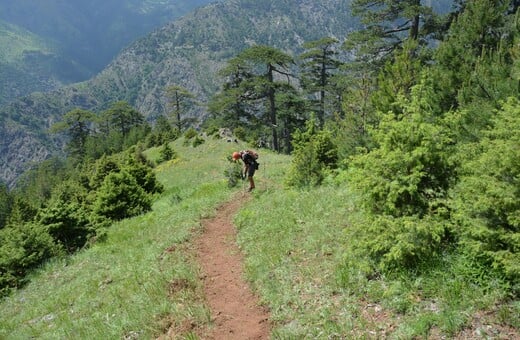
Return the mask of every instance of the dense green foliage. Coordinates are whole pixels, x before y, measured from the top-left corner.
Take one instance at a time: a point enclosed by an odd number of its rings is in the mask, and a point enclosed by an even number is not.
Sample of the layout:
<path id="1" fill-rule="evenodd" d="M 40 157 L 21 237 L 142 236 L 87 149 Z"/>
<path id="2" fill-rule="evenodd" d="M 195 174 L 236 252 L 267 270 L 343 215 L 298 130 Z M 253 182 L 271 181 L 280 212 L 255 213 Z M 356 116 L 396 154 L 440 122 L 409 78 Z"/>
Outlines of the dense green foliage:
<path id="1" fill-rule="evenodd" d="M 292 57 L 280 50 L 269 46 L 258 45 L 246 49 L 233 59 L 229 61 L 227 66 L 224 70 L 223 74 L 227 79 L 222 91 L 214 99 L 213 110 L 224 111 L 225 113 L 223 122 L 225 126 L 233 128 L 241 124 L 270 133 L 270 139 L 273 150 L 281 150 L 279 138 L 280 131 L 288 129 L 287 123 L 282 128 L 277 127 L 279 123 L 286 123 L 286 119 L 280 122 L 280 107 L 290 105 L 291 98 L 288 94 L 295 91 L 289 81 L 285 83 L 278 79 L 282 77 L 290 77 L 289 68 L 294 62 Z M 246 112 L 242 101 L 248 102 L 253 111 L 261 107 L 259 115 L 252 112 Z M 262 136 L 257 133 L 253 138 L 249 137 L 251 141 L 257 140 Z M 287 144 L 284 149 L 290 149 Z M 220 111 L 215 113 L 220 116 Z"/>
<path id="2" fill-rule="evenodd" d="M 30 270 L 43 263 L 53 256 L 59 255 L 61 251 L 60 247 L 55 243 L 51 235 L 40 225 L 32 223 L 25 223 L 19 226 L 8 226 L 0 231 L 0 294 L 3 295 L 7 293 L 10 287 L 18 287 L 25 282 L 25 277 Z"/>
<path id="3" fill-rule="evenodd" d="M 220 172 L 227 163 L 226 157 L 237 145 L 214 139 L 210 139 L 198 148 L 184 147 L 181 139 L 170 144 L 178 153 L 180 161 L 161 164 L 152 171 L 165 190 L 153 200 L 153 209 L 147 213 L 125 220 L 113 222 L 88 242 L 88 246 L 70 256 L 61 256 L 45 263 L 30 271 L 23 288 L 0 300 L 0 338 L 64 338 L 75 337 L 92 339 L 130 337 L 156 338 L 167 331 L 168 327 L 179 328 L 178 334 L 189 337 L 192 330 L 181 328 L 182 324 L 195 323 L 202 325 L 208 322 L 208 309 L 203 300 L 200 274 L 192 256 L 185 251 L 189 240 L 200 231 L 200 218 L 210 216 L 221 202 L 229 199 L 234 192 L 227 189 Z M 159 147 L 145 150 L 144 156 L 150 160 L 158 157 Z M 5 249 L 2 241 L 0 248 L 2 255 Z M 115 163 L 124 167 L 125 161 Z M 13 265 L 20 263 L 13 259 Z M 107 314 L 110 320 L 107 324 Z"/>
<path id="4" fill-rule="evenodd" d="M 337 151 L 337 147 L 334 145 L 330 131 L 326 130 L 321 130 L 318 128 L 319 124 L 316 119 L 312 118 L 306 122 L 306 129 L 303 131 L 296 131 L 293 136 L 293 145 L 294 147 L 292 163 L 287 176 L 287 184 L 291 186 L 302 187 L 308 187 L 321 184 L 329 171 L 337 167 L 338 158 Z"/>
<path id="5" fill-rule="evenodd" d="M 378 128 L 373 131 L 372 136 L 378 147 L 365 154 L 360 154 L 352 160 L 349 175 L 349 183 L 360 195 L 360 205 L 364 206 L 367 212 L 367 224 L 365 243 L 360 244 L 375 262 L 385 268 L 395 268 L 403 265 L 410 266 L 437 253 L 448 236 L 448 230 L 446 201 L 450 185 L 455 179 L 455 166 L 450 157 L 453 148 L 450 133 L 440 125 L 434 123 L 430 113 L 422 109 L 418 103 L 404 104 L 400 117 L 391 112 L 383 116 Z"/>
<path id="6" fill-rule="evenodd" d="M 520 266 L 520 128 L 520 104 L 516 98 L 508 100 L 492 119 L 490 128 L 483 132 L 484 138 L 479 142 L 468 145 L 465 150 L 470 156 L 465 163 L 461 172 L 461 180 L 455 190 L 455 219 L 457 223 L 457 231 L 460 235 L 460 241 L 463 248 L 472 257 L 480 260 L 501 272 L 517 286 L 513 287 L 519 292 Z"/>
<path id="7" fill-rule="evenodd" d="M 145 138 L 146 134 L 136 140 L 131 131 L 148 131 L 142 128 L 144 123 L 140 114 L 125 103 L 117 102 L 103 114 L 106 118 L 97 130 L 94 124 L 95 115 L 87 111 L 78 109 L 65 114 L 64 121 L 55 125 L 55 132 L 64 131 L 69 135 L 68 151 L 70 156 L 65 160 L 50 159 L 26 174 L 18 188 L 2 197 L 2 228 L 0 228 L 3 249 L 0 253 L 0 290 L 5 294 L 12 287 L 17 287 L 24 283 L 27 273 L 42 263 L 65 251 L 72 253 L 88 245 L 93 240 L 102 238 L 110 222 L 138 215 L 150 210 L 153 195 L 162 191 L 163 187 L 157 180 L 148 162 L 141 152 L 138 146 L 132 146 L 123 153 L 106 155 L 121 150 L 134 141 Z M 106 144 L 88 144 L 91 139 L 104 140 Z M 104 151 L 103 156 L 96 159 L 96 155 L 100 150 Z"/>
<path id="8" fill-rule="evenodd" d="M 94 207 L 94 212 L 110 219 L 117 220 L 138 215 L 143 212 L 150 210 L 151 206 L 151 201 L 142 188 L 138 186 L 135 178 L 125 171 L 110 173 L 105 177 L 98 193 Z"/>
<path id="9" fill-rule="evenodd" d="M 511 118 L 518 115 L 516 100 L 508 97 L 518 97 L 517 54 L 518 24 L 516 15 L 505 16 L 514 4 L 507 1 L 499 3 L 481 0 L 466 3 L 446 33 L 446 38 L 427 62 L 411 37 L 389 56 L 390 60 L 381 68 L 369 95 L 376 119 L 368 131 L 371 145 L 346 161 L 348 167 L 338 180 L 350 186 L 357 194 L 359 205 L 364 208 L 363 224 L 367 226 L 357 234 L 358 240 L 348 253 L 349 259 L 365 258 L 368 272 L 388 274 L 401 269 L 416 270 L 434 258 L 457 252 L 474 260 L 474 270 L 482 275 L 497 275 L 511 284 L 513 294 L 517 294 L 518 265 L 518 227 L 516 217 L 518 210 L 517 156 L 520 145 L 514 131 L 519 129 L 518 120 Z"/>
<path id="10" fill-rule="evenodd" d="M 340 42 L 334 38 L 327 37 L 316 41 L 312 41 L 304 44 L 305 51 L 298 57 L 302 60 L 301 67 L 301 81 L 303 89 L 310 95 L 315 95 L 313 102 L 312 108 L 317 114 L 320 126 L 324 125 L 327 112 L 329 114 L 340 105 L 334 105 L 338 98 L 334 98 L 334 76 L 342 63 L 337 58 L 338 51 L 334 47 Z"/>

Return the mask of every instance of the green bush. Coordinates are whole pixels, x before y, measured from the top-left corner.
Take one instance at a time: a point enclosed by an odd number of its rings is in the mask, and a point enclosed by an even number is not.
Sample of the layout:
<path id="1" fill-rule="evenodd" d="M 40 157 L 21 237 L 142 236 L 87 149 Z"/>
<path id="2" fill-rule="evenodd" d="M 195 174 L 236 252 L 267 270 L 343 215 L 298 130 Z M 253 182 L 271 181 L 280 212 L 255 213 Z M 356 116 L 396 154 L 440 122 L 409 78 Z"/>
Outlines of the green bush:
<path id="1" fill-rule="evenodd" d="M 90 182 L 89 184 L 91 188 L 95 190 L 101 186 L 106 176 L 111 173 L 120 171 L 120 166 L 113 156 L 108 156 L 104 155 L 96 161 L 93 167 L 92 174 L 90 177 Z"/>
<path id="2" fill-rule="evenodd" d="M 307 121 L 305 131 L 297 131 L 293 136 L 293 160 L 286 179 L 286 183 L 290 186 L 301 187 L 320 185 L 325 177 L 327 171 L 336 167 L 338 159 L 337 152 L 337 148 L 332 141 L 332 136 L 329 130 L 318 130 L 316 119 L 313 118 Z"/>
<path id="3" fill-rule="evenodd" d="M 242 166 L 239 162 L 235 162 L 230 159 L 229 167 L 224 171 L 224 176 L 227 178 L 228 182 L 228 187 L 231 188 L 236 187 L 240 180 L 241 180 L 242 176 L 243 167 Z"/>
<path id="4" fill-rule="evenodd" d="M 161 183 L 157 181 L 155 174 L 152 170 L 152 168 L 144 164 L 138 162 L 133 159 L 128 160 L 126 165 L 121 168 L 127 172 L 135 179 L 137 183 L 146 193 L 150 194 L 161 193 L 164 189 Z"/>
<path id="5" fill-rule="evenodd" d="M 186 140 L 190 140 L 198 135 L 197 131 L 193 128 L 189 128 L 189 129 L 185 131 L 184 136 Z"/>
<path id="6" fill-rule="evenodd" d="M 471 256 L 491 266 L 513 281 L 520 281 L 520 121 L 520 102 L 516 99 L 510 99 L 496 114 L 492 120 L 492 126 L 485 133 L 485 137 L 479 142 L 464 150 L 465 155 L 469 154 L 474 155 L 463 164 L 461 180 L 454 191 L 454 212 L 455 221 L 460 227 L 457 231 L 464 251 Z"/>
<path id="7" fill-rule="evenodd" d="M 94 206 L 94 212 L 100 215 L 113 220 L 120 220 L 129 217 L 135 216 L 150 210 L 151 208 L 151 198 L 139 184 L 133 176 L 128 172 L 124 170 L 117 173 L 111 173 L 105 177 L 103 183 L 97 192 L 96 199 Z"/>
<path id="8" fill-rule="evenodd" d="M 205 139 L 199 136 L 197 136 L 193 138 L 192 143 L 192 147 L 196 147 L 204 143 L 205 143 Z"/>
<path id="9" fill-rule="evenodd" d="M 396 115 L 392 113 L 384 115 L 378 129 L 372 132 L 374 140 L 378 147 L 367 153 L 354 156 L 350 164 L 349 183 L 361 199 L 360 203 L 366 212 L 365 244 L 358 248 L 373 259 L 379 268 L 410 266 L 437 253 L 445 240 L 450 236 L 449 211 L 447 205 L 448 191 L 455 178 L 455 167 L 452 156 L 452 139 L 442 123 L 434 123 L 434 118 L 417 103 L 404 100 L 400 103 L 404 114 Z"/>
<path id="10" fill-rule="evenodd" d="M 366 224 L 361 241 L 353 245 L 354 250 L 362 254 L 367 254 L 376 265 L 375 269 L 384 271 L 391 270 L 401 267 L 413 268 L 420 264 L 421 262 L 439 254 L 444 241 L 447 237 L 447 227 L 448 223 L 442 217 L 436 216 L 427 216 L 420 218 L 417 216 L 412 216 L 394 217 L 386 215 L 375 215 L 365 221 Z"/>
<path id="11" fill-rule="evenodd" d="M 61 245 L 70 252 L 72 252 L 84 246 L 87 242 L 89 238 L 95 236 L 97 229 L 102 227 L 101 221 L 93 216 L 93 212 L 87 204 L 87 191 L 74 181 L 67 181 L 55 189 L 47 207 L 40 209 L 37 216 L 37 220 L 39 224 L 46 227 L 50 235 L 54 238 L 55 242 Z"/>
<path id="12" fill-rule="evenodd" d="M 242 140 L 246 140 L 247 136 L 246 129 L 243 127 L 238 127 L 233 130 L 234 137 L 235 135 L 237 139 Z"/>
<path id="13" fill-rule="evenodd" d="M 39 265 L 48 259 L 61 253 L 61 248 L 55 244 L 51 236 L 43 226 L 33 223 L 27 223 L 22 225 L 10 226 L 0 230 L 0 296 L 8 293 L 10 288 L 19 287 L 25 282 L 25 277 L 28 271 Z"/>
<path id="14" fill-rule="evenodd" d="M 159 151 L 159 157 L 158 162 L 160 163 L 171 160 L 172 159 L 175 157 L 175 153 L 173 149 L 170 147 L 169 143 L 164 143 Z"/>
<path id="15" fill-rule="evenodd" d="M 400 120 L 391 115 L 385 116 L 380 127 L 375 133 L 375 139 L 381 146 L 367 153 L 355 156 L 350 164 L 353 170 L 351 183 L 365 198 L 364 205 L 367 210 L 375 214 L 385 214 L 397 217 L 415 215 L 421 216 L 440 210 L 444 204 L 451 181 L 454 177 L 454 166 L 451 160 L 450 147 L 451 139 L 442 127 L 425 121 L 420 114 L 413 114 Z"/>

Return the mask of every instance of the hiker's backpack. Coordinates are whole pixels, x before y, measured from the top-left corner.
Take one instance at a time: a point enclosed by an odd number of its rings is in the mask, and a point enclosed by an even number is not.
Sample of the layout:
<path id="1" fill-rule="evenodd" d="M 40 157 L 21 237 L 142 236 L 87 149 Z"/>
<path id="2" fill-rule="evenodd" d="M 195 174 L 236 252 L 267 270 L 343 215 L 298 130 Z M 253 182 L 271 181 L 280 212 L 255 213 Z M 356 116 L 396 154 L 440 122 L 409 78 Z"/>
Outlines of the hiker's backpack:
<path id="1" fill-rule="evenodd" d="M 259 164 L 257 161 L 257 160 L 259 156 L 255 151 L 249 150 L 245 150 L 244 152 L 243 150 L 244 156 L 243 158 L 245 162 L 252 165 L 257 169 L 259 168 Z"/>
<path id="2" fill-rule="evenodd" d="M 257 160 L 259 156 L 255 151 L 249 150 L 245 150 L 244 152 L 250 156 L 255 160 Z"/>

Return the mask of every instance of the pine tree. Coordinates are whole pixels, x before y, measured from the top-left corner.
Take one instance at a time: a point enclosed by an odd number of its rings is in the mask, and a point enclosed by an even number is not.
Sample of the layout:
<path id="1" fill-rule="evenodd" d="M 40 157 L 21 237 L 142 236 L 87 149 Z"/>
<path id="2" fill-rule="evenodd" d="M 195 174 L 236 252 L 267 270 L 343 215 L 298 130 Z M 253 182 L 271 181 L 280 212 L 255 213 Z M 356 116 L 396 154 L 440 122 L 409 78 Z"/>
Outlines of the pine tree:
<path id="1" fill-rule="evenodd" d="M 172 114 L 179 133 L 185 130 L 185 126 L 191 121 L 184 116 L 188 109 L 196 104 L 195 97 L 190 91 L 183 87 L 178 85 L 171 85 L 166 88 L 166 95 L 168 99 L 170 108 L 172 109 Z"/>
<path id="2" fill-rule="evenodd" d="M 344 46 L 348 50 L 354 51 L 358 60 L 362 62 L 381 66 L 396 49 L 401 48 L 404 41 L 409 40 L 417 41 L 421 45 L 426 46 L 428 42 L 440 28 L 438 19 L 430 7 L 422 4 L 420 0 L 353 0 L 351 6 L 353 15 L 360 17 L 363 27 L 349 35 Z"/>
<path id="3" fill-rule="evenodd" d="M 70 156 L 74 158 L 78 161 L 82 161 L 87 153 L 87 140 L 91 134 L 94 120 L 95 120 L 95 115 L 89 111 L 81 109 L 74 109 L 74 110 L 67 112 L 64 116 L 62 121 L 53 125 L 50 130 L 56 133 L 65 131 L 69 138 L 67 145 L 67 150 Z"/>
<path id="4" fill-rule="evenodd" d="M 253 46 L 240 53 L 237 57 L 240 62 L 245 65 L 253 76 L 241 83 L 242 92 L 247 100 L 262 100 L 267 112 L 264 122 L 270 129 L 272 134 L 272 146 L 274 150 L 279 150 L 278 129 L 278 109 L 276 105 L 276 95 L 279 90 L 281 81 L 277 78 L 281 76 L 289 78 L 291 76 L 288 70 L 289 65 L 293 63 L 293 58 L 281 51 L 275 48 L 267 46 Z"/>
<path id="5" fill-rule="evenodd" d="M 340 61 L 336 58 L 337 52 L 334 48 L 339 42 L 336 38 L 327 37 L 319 40 L 308 42 L 302 46 L 307 50 L 301 54 L 300 59 L 304 61 L 301 65 L 301 82 L 303 87 L 308 94 L 317 96 L 317 104 L 315 108 L 320 126 L 323 127 L 325 121 L 326 111 L 326 97 L 331 91 L 332 79 L 335 71 L 340 67 Z"/>
<path id="6" fill-rule="evenodd" d="M 497 50 L 503 37 L 507 37 L 504 33 L 504 24 L 511 18 L 505 15 L 510 2 L 509 0 L 500 1 L 488 0 L 465 1 L 460 13 L 454 19 L 443 41 L 435 52 L 435 66 L 429 70 L 429 81 L 437 94 L 435 106 L 439 107 L 441 112 L 446 112 L 451 109 L 457 109 L 465 100 L 459 97 L 459 91 L 466 87 L 475 70 L 481 56 Z"/>
<path id="7" fill-rule="evenodd" d="M 397 102 L 399 97 L 410 98 L 411 90 L 414 85 L 419 82 L 421 70 L 421 64 L 418 58 L 414 57 L 417 46 L 417 42 L 413 40 L 409 40 L 403 43 L 402 49 L 395 51 L 391 61 L 388 61 L 380 71 L 377 83 L 377 88 L 371 96 L 373 107 L 377 112 L 384 114 L 391 112 L 397 115 L 400 114 L 400 106 Z"/>
<path id="8" fill-rule="evenodd" d="M 246 63 L 239 58 L 236 57 L 229 60 L 227 64 L 218 74 L 224 78 L 224 82 L 221 91 L 214 96 L 210 102 L 208 109 L 215 119 L 220 120 L 220 127 L 226 127 L 233 130 L 246 124 L 250 124 L 252 120 L 252 110 L 247 100 L 247 92 L 243 87 L 246 82 L 254 76 L 246 66 Z"/>

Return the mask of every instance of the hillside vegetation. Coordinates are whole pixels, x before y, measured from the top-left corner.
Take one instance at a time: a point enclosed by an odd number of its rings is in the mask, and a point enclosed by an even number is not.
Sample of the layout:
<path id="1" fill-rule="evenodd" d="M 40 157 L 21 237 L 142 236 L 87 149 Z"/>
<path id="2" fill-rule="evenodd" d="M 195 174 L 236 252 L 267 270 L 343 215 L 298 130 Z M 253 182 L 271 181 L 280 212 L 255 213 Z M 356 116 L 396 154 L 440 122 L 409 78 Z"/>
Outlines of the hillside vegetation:
<path id="1" fill-rule="evenodd" d="M 198 265 L 191 256 L 190 243 L 194 236 L 201 232 L 200 219 L 212 215 L 217 205 L 230 198 L 236 190 L 230 190 L 224 172 L 232 166 L 228 159 L 233 151 L 246 146 L 209 138 L 204 144 L 196 148 L 185 146 L 182 139 L 171 145 L 177 156 L 174 160 L 160 164 L 155 170 L 157 178 L 164 187 L 164 191 L 153 203 L 152 211 L 138 217 L 121 221 L 110 226 L 104 237 L 76 255 L 55 259 L 33 273 L 27 286 L 1 301 L 0 338 L 67 338 L 71 337 L 90 338 L 153 337 L 166 330 L 173 322 L 180 327 L 187 320 L 201 325 L 208 324 L 208 312 L 203 300 L 199 279 Z M 264 190 L 277 185 L 284 170 L 279 164 L 285 164 L 286 156 L 274 155 L 267 152 L 262 154 L 263 162 L 268 165 L 261 172 L 260 181 Z M 159 149 L 150 149 L 145 153 L 150 160 L 159 159 Z"/>
<path id="2" fill-rule="evenodd" d="M 50 158 L 27 171 L 13 190 L 0 183 L 0 289 L 9 315 L 0 325 L 11 332 L 68 332 L 77 322 L 65 327 L 58 317 L 76 317 L 73 306 L 78 297 L 43 301 L 62 313 L 40 308 L 36 315 L 31 314 L 41 296 L 34 296 L 23 320 L 18 319 L 25 292 L 36 292 L 32 282 L 67 277 L 70 262 L 111 249 L 104 256 L 117 256 L 122 251 L 154 249 L 152 255 L 124 254 L 147 267 L 101 276 L 105 267 L 81 279 L 88 285 L 74 292 L 115 293 L 103 315 L 94 314 L 95 325 L 83 328 L 95 331 L 118 325 L 106 331 L 114 337 L 155 337 L 167 330 L 192 339 L 212 323 L 200 289 L 199 271 L 189 246 L 201 227 L 199 221 L 223 201 L 246 189 L 239 163 L 228 162 L 232 150 L 258 147 L 260 167 L 256 175 L 257 187 L 236 215 L 238 242 L 244 252 L 247 277 L 269 311 L 273 338 L 519 338 L 520 312 L 520 48 L 520 1 L 460 0 L 448 16 L 440 16 L 417 0 L 376 0 L 353 0 L 350 6 L 363 25 L 340 42 L 334 35 L 304 42 L 297 57 L 275 46 L 252 44 L 225 61 L 219 73 L 221 82 L 206 106 L 209 115 L 200 123 L 190 114 L 203 97 L 180 84 L 167 84 L 164 95 L 169 111 L 150 125 L 142 112 L 126 101 L 116 101 L 96 112 L 75 107 L 50 124 L 54 138 L 63 141 L 65 157 Z M 141 297 L 154 293 L 149 313 L 127 314 L 119 307 L 142 302 Z M 161 266 L 164 259 L 179 260 L 185 267 L 169 274 L 170 280 L 152 273 L 168 271 Z M 157 231 L 174 225 L 180 231 L 173 245 L 164 244 Z M 140 228 L 156 230 L 147 243 L 133 238 L 146 239 Z M 159 276 L 163 287 L 147 285 Z M 264 8 L 266 3 L 239 2 Z M 140 284 L 118 290 L 125 282 Z M 341 57 L 346 53 L 353 58 L 345 62 Z M 175 215 L 188 220 L 168 220 Z M 90 321 L 82 311 L 81 320 Z"/>
<path id="3" fill-rule="evenodd" d="M 362 258 L 356 263 L 347 260 L 366 226 L 356 197 L 349 188 L 332 182 L 318 188 L 303 191 L 285 188 L 283 184 L 292 158 L 259 149 L 261 166 L 257 174 L 257 191 L 236 217 L 239 244 L 244 252 L 247 278 L 270 311 L 274 338 L 396 337 L 403 338 L 438 336 L 481 338 L 488 336 L 516 337 L 520 326 L 518 302 L 507 302 L 507 294 L 500 282 L 490 277 L 475 277 L 465 260 L 452 257 L 431 261 L 420 271 L 398 271 L 390 275 L 366 277 Z M 1 301 L 0 334 L 1 338 L 66 338 L 70 337 L 95 338 L 155 338 L 173 326 L 179 337 L 195 337 L 199 328 L 210 327 L 209 312 L 203 297 L 199 264 L 193 259 L 192 240 L 201 232 L 200 219 L 214 214 L 217 206 L 243 190 L 242 184 L 230 190 L 225 173 L 234 166 L 228 160 L 231 152 L 248 146 L 212 138 L 195 148 L 181 139 L 171 145 L 178 157 L 160 165 L 154 170 L 165 191 L 155 200 L 151 212 L 115 223 L 109 227 L 104 237 L 73 256 L 55 259 L 31 274 L 29 284 Z M 159 158 L 159 149 L 153 148 L 144 153 L 152 160 Z"/>

